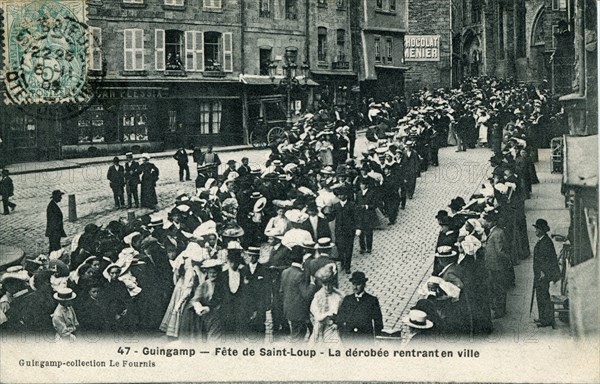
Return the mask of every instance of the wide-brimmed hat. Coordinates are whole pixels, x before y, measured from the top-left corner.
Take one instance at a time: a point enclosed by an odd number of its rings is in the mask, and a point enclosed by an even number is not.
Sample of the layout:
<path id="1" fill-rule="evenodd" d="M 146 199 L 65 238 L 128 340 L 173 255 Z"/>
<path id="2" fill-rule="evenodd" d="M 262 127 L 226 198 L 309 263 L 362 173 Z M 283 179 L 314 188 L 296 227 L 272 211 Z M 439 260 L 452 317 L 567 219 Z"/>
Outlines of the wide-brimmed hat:
<path id="1" fill-rule="evenodd" d="M 150 223 L 146 226 L 151 227 L 159 227 L 163 226 L 163 219 L 160 217 L 154 216 L 150 216 Z"/>
<path id="2" fill-rule="evenodd" d="M 216 184 L 216 180 L 213 178 L 209 178 L 205 183 L 204 188 L 209 189 L 215 184 Z"/>
<path id="3" fill-rule="evenodd" d="M 435 257 L 442 258 L 446 258 L 453 257 L 458 255 L 456 251 L 450 246 L 441 246 L 437 248 L 437 252 L 435 253 Z"/>
<path id="4" fill-rule="evenodd" d="M 315 278 L 321 282 L 322 284 L 326 284 L 335 281 L 335 279 L 337 272 L 337 268 L 335 263 L 329 263 L 318 269 L 315 273 Z"/>
<path id="5" fill-rule="evenodd" d="M 63 288 L 59 290 L 58 290 L 53 296 L 55 300 L 60 301 L 67 301 L 75 299 L 77 296 L 75 292 L 70 288 Z"/>
<path id="6" fill-rule="evenodd" d="M 325 237 L 323 238 L 319 238 L 317 242 L 317 248 L 320 249 L 329 249 L 333 248 L 333 245 L 331 241 L 331 238 Z"/>
<path id="7" fill-rule="evenodd" d="M 364 283 L 368 281 L 368 279 L 364 273 L 365 272 L 355 271 L 357 272 L 353 272 L 350 279 L 349 280 L 351 283 L 360 284 Z"/>
<path id="8" fill-rule="evenodd" d="M 266 207 L 267 203 L 267 198 L 263 197 L 260 197 L 255 203 L 253 208 L 253 212 L 255 213 L 259 213 L 260 212 Z"/>
<path id="9" fill-rule="evenodd" d="M 465 203 L 464 199 L 461 197 L 457 197 L 453 199 L 452 199 L 450 204 L 447 206 L 454 210 L 458 211 L 464 207 Z"/>
<path id="10" fill-rule="evenodd" d="M 427 319 L 427 314 L 423 311 L 414 309 L 410 310 L 408 315 L 403 317 L 402 321 L 410 327 L 418 329 L 428 329 L 433 327 L 433 322 Z"/>
<path id="11" fill-rule="evenodd" d="M 541 219 L 541 218 L 536 220 L 535 224 L 533 224 L 534 227 L 541 230 L 545 232 L 549 232 L 550 230 L 550 228 L 547 221 L 545 219 Z"/>
<path id="12" fill-rule="evenodd" d="M 235 226 L 232 226 L 224 229 L 222 233 L 223 238 L 224 237 L 231 237 L 233 238 L 242 237 L 245 233 L 243 228 L 238 225 Z"/>
<path id="13" fill-rule="evenodd" d="M 439 220 L 440 218 L 444 217 L 448 217 L 448 212 L 445 210 L 439 210 L 436 215 L 435 218 Z"/>
<path id="14" fill-rule="evenodd" d="M 286 211 L 285 216 L 289 221 L 293 223 L 300 224 L 304 222 L 308 219 L 308 215 L 305 213 L 297 209 L 294 209 Z"/>
<path id="15" fill-rule="evenodd" d="M 321 174 L 328 175 L 334 175 L 335 173 L 335 172 L 331 166 L 325 166 L 320 172 Z"/>
<path id="16" fill-rule="evenodd" d="M 305 241 L 300 246 L 306 249 L 317 249 L 317 245 L 318 246 L 315 242 L 310 239 L 305 239 Z"/>
<path id="17" fill-rule="evenodd" d="M 261 248 L 256 246 L 248 246 L 246 250 L 246 252 L 249 256 L 252 255 L 256 255 L 260 256 L 261 250 Z"/>
<path id="18" fill-rule="evenodd" d="M 203 261 L 202 262 L 200 266 L 201 269 L 209 269 L 222 267 L 223 262 L 217 259 L 207 259 Z"/>
<path id="19" fill-rule="evenodd" d="M 65 194 L 66 193 L 60 190 L 54 190 L 52 193 L 51 197 L 53 198 L 56 197 L 61 196 Z"/>

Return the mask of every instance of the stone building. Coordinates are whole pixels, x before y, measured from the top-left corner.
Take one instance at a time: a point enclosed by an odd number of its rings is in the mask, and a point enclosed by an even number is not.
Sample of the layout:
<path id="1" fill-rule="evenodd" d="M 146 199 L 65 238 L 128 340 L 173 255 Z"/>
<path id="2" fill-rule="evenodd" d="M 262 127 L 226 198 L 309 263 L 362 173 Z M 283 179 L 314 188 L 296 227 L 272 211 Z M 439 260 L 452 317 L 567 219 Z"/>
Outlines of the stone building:
<path id="1" fill-rule="evenodd" d="M 351 0 L 351 18 L 356 59 L 361 96 L 379 99 L 389 99 L 394 96 L 404 94 L 404 77 L 406 69 L 404 62 L 404 37 L 407 27 L 407 14 L 408 0 Z"/>

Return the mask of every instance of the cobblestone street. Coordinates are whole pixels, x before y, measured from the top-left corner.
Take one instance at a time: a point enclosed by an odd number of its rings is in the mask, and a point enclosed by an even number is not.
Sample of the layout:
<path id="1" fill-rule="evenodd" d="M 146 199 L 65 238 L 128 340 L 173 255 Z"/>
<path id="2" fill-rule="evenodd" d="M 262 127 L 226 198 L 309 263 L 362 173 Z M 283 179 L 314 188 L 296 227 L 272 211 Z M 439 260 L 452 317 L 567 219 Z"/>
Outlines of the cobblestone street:
<path id="1" fill-rule="evenodd" d="M 415 291 L 431 267 L 438 228 L 434 215 L 440 209 L 445 209 L 451 198 L 459 195 L 466 198 L 473 193 L 486 174 L 490 150 L 479 149 L 456 153 L 454 147 L 440 149 L 440 166 L 429 168 L 418 180 L 414 199 L 407 202 L 406 210 L 401 211 L 397 224 L 375 232 L 373 255 L 359 255 L 357 243 L 351 269 L 364 271 L 369 279 L 366 290 L 379 297 L 386 328 L 401 328 L 401 318 L 417 299 Z M 127 210 L 114 211 L 112 195 L 105 178 L 108 165 L 102 164 L 73 169 L 14 176 L 15 192 L 14 202 L 18 205 L 14 213 L 7 216 L 0 216 L 0 244 L 21 246 L 30 257 L 47 251 L 47 239 L 44 235 L 45 225 L 45 210 L 52 190 L 61 189 L 76 196 L 78 220 L 72 223 L 68 221 L 68 205 L 66 196 L 61 204 L 65 218 L 65 229 L 70 239 L 88 223 L 105 224 L 112 220 L 127 216 Z M 179 183 L 176 161 L 168 158 L 154 160 L 161 173 L 157 189 L 160 209 L 172 204 L 174 193 L 179 189 L 194 190 L 193 181 Z M 222 162 L 232 159 L 239 161 L 246 155 L 251 159 L 251 163 L 264 164 L 268 154 L 268 150 L 257 150 L 250 152 L 220 152 Z M 342 273 L 340 277 L 340 289 L 347 294 L 353 290 L 348 280 L 349 275 Z M 357 141 L 357 154 L 366 146 L 366 141 L 362 138 Z M 137 209 L 135 214 L 140 215 L 149 211 L 144 209 Z"/>

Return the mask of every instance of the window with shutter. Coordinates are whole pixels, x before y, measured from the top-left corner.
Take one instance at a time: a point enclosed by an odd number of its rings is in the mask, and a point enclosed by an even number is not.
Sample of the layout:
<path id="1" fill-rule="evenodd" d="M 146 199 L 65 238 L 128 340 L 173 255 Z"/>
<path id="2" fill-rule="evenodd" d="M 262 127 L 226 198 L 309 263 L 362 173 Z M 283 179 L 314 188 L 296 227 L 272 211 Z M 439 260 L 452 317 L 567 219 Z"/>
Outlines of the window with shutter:
<path id="1" fill-rule="evenodd" d="M 204 36 L 202 31 L 194 31 L 195 39 L 194 49 L 195 61 L 195 71 L 204 71 Z"/>
<path id="2" fill-rule="evenodd" d="M 232 33 L 228 32 L 223 34 L 223 72 L 233 72 L 233 63 L 232 40 Z"/>
<path id="3" fill-rule="evenodd" d="M 221 0 L 204 0 L 203 5 L 204 8 L 219 9 L 222 7 L 222 3 Z"/>
<path id="4" fill-rule="evenodd" d="M 127 29 L 124 32 L 124 70 L 134 70 L 134 64 L 133 37 L 133 30 Z"/>
<path id="5" fill-rule="evenodd" d="M 135 51 L 134 70 L 144 70 L 144 61 L 143 38 L 143 30 L 137 28 L 134 32 L 135 39 L 134 37 Z"/>
<path id="6" fill-rule="evenodd" d="M 90 66 L 90 70 L 95 70 L 99 71 L 103 69 L 102 66 L 102 53 L 101 49 L 102 45 L 102 41 L 101 28 L 93 27 L 89 28 L 90 45 L 90 55 L 89 59 Z"/>
<path id="7" fill-rule="evenodd" d="M 195 43 L 195 38 L 194 31 L 185 31 L 185 67 L 187 71 L 194 71 L 195 65 L 195 49 L 194 51 Z"/>
<path id="8" fill-rule="evenodd" d="M 165 31 L 160 29 L 156 29 L 155 32 L 155 69 L 159 71 L 165 70 Z"/>

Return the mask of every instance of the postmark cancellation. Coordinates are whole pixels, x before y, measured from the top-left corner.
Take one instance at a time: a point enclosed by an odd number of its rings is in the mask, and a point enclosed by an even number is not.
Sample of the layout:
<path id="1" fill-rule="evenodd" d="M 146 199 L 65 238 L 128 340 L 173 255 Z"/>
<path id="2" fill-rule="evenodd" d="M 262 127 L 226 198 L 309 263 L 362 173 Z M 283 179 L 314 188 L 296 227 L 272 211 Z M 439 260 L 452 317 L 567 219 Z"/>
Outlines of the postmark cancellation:
<path id="1" fill-rule="evenodd" d="M 90 97 L 87 82 L 87 71 L 88 29 L 86 23 L 86 5 L 84 0 L 1 0 L 4 16 L 3 31 L 5 103 L 19 105 L 73 103 L 85 103 Z"/>

